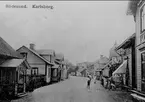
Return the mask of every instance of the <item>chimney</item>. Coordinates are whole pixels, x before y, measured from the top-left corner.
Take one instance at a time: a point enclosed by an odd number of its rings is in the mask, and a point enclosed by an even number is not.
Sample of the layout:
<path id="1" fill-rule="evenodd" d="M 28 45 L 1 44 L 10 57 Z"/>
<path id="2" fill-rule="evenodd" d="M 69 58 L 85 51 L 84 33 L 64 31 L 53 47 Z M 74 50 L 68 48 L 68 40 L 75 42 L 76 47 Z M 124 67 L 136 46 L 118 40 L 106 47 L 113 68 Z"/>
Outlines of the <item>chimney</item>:
<path id="1" fill-rule="evenodd" d="M 31 43 L 30 45 L 30 49 L 33 50 L 35 50 L 35 44 Z"/>

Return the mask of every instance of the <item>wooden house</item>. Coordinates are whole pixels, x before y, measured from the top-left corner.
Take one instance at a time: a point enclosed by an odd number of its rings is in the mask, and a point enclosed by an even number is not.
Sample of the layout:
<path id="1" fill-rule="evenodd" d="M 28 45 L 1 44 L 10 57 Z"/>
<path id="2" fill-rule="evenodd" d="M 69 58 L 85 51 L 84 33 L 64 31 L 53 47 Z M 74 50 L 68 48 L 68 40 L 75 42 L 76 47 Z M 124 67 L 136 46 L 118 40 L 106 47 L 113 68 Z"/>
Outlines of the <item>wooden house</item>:
<path id="1" fill-rule="evenodd" d="M 114 45 L 112 48 L 111 47 L 109 54 L 110 52 L 109 57 L 109 61 L 104 67 L 102 70 L 102 72 L 103 76 L 107 78 L 111 77 L 113 72 L 117 69 L 120 64 L 122 60 L 121 56 L 117 53 L 116 48 L 118 47 L 116 41 Z"/>
<path id="2" fill-rule="evenodd" d="M 55 63 L 59 65 L 60 66 L 59 70 L 59 74 L 60 80 L 64 80 L 63 77 L 64 79 L 63 75 L 64 77 L 64 66 L 63 68 L 64 64 L 63 61 L 64 63 L 64 55 L 60 53 L 56 53 L 55 56 Z"/>
<path id="3" fill-rule="evenodd" d="M 63 64 L 63 77 L 62 75 L 63 79 L 64 80 L 68 78 L 68 72 L 67 74 L 68 68 L 68 64 L 67 66 L 68 62 L 66 59 L 64 59 Z"/>
<path id="4" fill-rule="evenodd" d="M 50 79 L 46 80 L 49 81 L 50 81 L 50 82 L 54 80 L 52 80 L 53 78 L 51 77 L 56 76 L 52 74 L 54 74 L 53 69 L 57 68 L 54 61 L 55 59 L 55 51 L 50 49 L 40 49 L 35 51 L 42 57 L 52 64 L 55 64 L 50 68 L 48 70 L 48 74 L 49 72 Z"/>
<path id="5" fill-rule="evenodd" d="M 102 76 L 103 72 L 103 70 L 102 70 L 109 61 L 109 60 L 110 59 L 105 56 L 101 55 L 100 57 L 96 62 L 94 66 L 95 71 L 96 69 L 96 74 L 100 76 L 96 76 L 99 78 Z"/>
<path id="6" fill-rule="evenodd" d="M 135 25 L 136 41 L 135 45 L 136 61 L 135 60 L 136 65 L 135 65 L 137 86 L 136 90 L 134 90 L 132 91 L 136 94 L 133 97 L 137 98 L 142 97 L 143 100 L 143 97 L 145 102 L 145 62 L 144 64 L 145 60 L 145 1 L 143 0 L 130 0 L 129 3 L 127 13 L 128 15 L 132 15 L 134 17 Z"/>
<path id="7" fill-rule="evenodd" d="M 27 79 L 26 81 L 26 75 L 27 69 L 30 69 L 30 67 L 28 63 L 24 57 L 23 59 L 23 56 L 19 53 L 14 50 L 9 44 L 0 37 L 0 94 L 6 94 L 7 96 L 12 95 L 17 96 L 21 94 L 24 94 L 26 91 L 26 85 L 28 81 Z"/>
<path id="8" fill-rule="evenodd" d="M 48 61 L 46 57 L 50 58 L 48 57 L 50 56 L 48 56 L 43 52 L 42 54 L 41 51 L 36 52 L 38 51 L 35 49 L 35 45 L 34 44 L 30 44 L 30 48 L 29 48 L 25 46 L 20 47 L 17 51 L 21 53 L 27 53 L 27 60 L 32 69 L 29 73 L 28 71 L 27 74 L 34 76 L 34 78 L 37 77 L 41 77 L 45 83 L 50 83 L 51 73 L 51 68 L 53 65 L 54 64 L 50 62 L 51 60 L 49 62 L 49 59 Z"/>
<path id="9" fill-rule="evenodd" d="M 31 68 L 28 63 L 25 59 L 9 59 L 7 60 L 0 65 L 1 79 L 2 80 L 0 80 L 2 84 L 1 84 L 5 92 L 9 92 L 6 94 L 13 95 L 18 95 L 22 94 L 26 92 L 26 85 L 29 84 L 29 80 L 26 80 L 26 76 L 27 70 Z"/>
<path id="10" fill-rule="evenodd" d="M 87 77 L 87 64 L 84 62 L 80 63 L 77 64 L 78 68 L 77 72 L 79 72 L 80 73 L 82 77 Z"/>
<path id="11" fill-rule="evenodd" d="M 60 81 L 60 72 L 61 74 L 60 69 L 61 66 L 59 64 L 55 63 L 51 70 L 51 82 L 56 82 Z"/>
<path id="12" fill-rule="evenodd" d="M 118 68 L 114 73 L 114 74 L 116 73 L 120 74 L 118 73 L 124 73 L 126 75 L 124 79 L 127 79 L 125 80 L 124 81 L 124 85 L 128 86 L 128 87 L 132 88 L 132 89 L 137 87 L 136 74 L 136 70 L 135 65 L 136 67 L 135 60 L 136 56 L 135 51 L 135 41 L 136 35 L 135 33 L 128 38 L 115 49 L 118 51 L 121 49 L 123 50 L 123 53 L 121 53 L 121 58 L 122 56 L 123 61 L 122 63 L 126 61 L 126 65 L 127 63 L 126 67 L 122 67 L 124 66 Z"/>

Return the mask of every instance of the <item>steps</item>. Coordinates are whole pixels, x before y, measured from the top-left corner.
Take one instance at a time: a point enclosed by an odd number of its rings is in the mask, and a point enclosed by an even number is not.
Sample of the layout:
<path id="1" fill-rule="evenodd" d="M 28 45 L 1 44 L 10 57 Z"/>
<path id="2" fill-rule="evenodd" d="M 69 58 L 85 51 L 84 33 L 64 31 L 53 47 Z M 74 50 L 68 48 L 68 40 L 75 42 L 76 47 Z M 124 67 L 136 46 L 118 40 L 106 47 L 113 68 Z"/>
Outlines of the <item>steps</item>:
<path id="1" fill-rule="evenodd" d="M 18 96 L 19 97 L 23 97 L 29 94 L 27 93 L 18 93 L 17 97 Z"/>

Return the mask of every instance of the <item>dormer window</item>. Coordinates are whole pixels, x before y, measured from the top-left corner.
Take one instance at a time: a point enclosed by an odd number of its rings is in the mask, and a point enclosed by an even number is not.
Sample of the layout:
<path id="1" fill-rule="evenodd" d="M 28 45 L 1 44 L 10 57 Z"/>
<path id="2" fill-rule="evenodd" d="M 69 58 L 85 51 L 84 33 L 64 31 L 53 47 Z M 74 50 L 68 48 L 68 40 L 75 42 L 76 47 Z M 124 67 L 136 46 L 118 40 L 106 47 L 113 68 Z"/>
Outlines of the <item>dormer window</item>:
<path id="1" fill-rule="evenodd" d="M 141 18 L 141 33 L 145 31 L 145 5 L 142 6 L 144 7 L 142 7 L 140 12 Z"/>

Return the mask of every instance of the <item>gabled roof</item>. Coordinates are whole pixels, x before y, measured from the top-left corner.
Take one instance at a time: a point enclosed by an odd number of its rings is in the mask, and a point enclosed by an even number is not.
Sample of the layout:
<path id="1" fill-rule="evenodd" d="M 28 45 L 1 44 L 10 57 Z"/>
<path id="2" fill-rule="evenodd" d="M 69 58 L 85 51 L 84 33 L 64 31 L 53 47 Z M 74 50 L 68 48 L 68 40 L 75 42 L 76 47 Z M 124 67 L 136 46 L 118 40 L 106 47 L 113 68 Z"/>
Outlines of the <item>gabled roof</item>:
<path id="1" fill-rule="evenodd" d="M 21 58 L 23 57 L 19 54 L 21 53 L 16 52 L 7 42 L 0 37 L 0 55 L 6 56 L 14 58 Z"/>
<path id="2" fill-rule="evenodd" d="M 55 51 L 50 49 L 39 49 L 41 50 L 36 50 L 37 53 L 41 55 L 54 55 Z"/>
<path id="3" fill-rule="evenodd" d="M 21 47 L 17 50 L 17 51 L 23 47 L 25 47 L 27 49 L 34 54 L 45 62 L 51 65 L 55 65 L 51 63 L 41 56 L 35 51 L 30 49 L 25 46 L 23 46 Z"/>

